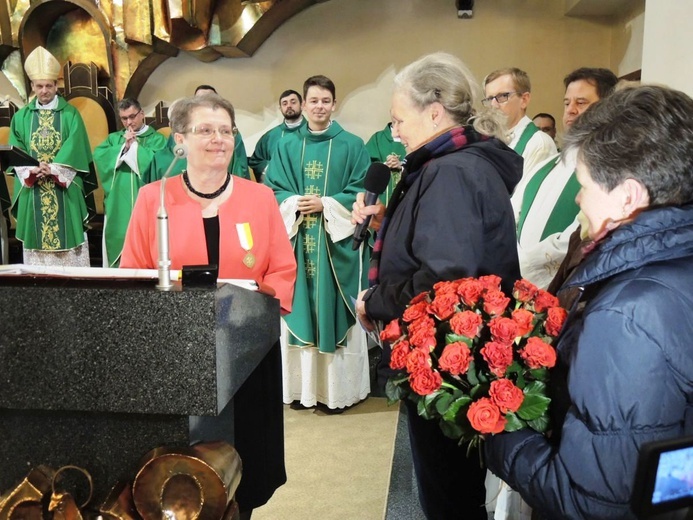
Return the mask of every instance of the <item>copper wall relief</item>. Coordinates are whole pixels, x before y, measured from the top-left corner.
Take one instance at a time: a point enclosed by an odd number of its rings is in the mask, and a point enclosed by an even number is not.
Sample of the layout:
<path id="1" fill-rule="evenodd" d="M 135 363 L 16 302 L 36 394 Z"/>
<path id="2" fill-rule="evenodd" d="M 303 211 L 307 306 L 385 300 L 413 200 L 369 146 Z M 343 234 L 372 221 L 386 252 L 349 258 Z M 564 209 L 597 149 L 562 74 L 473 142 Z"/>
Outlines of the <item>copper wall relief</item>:
<path id="1" fill-rule="evenodd" d="M 9 0 L 0 2 L 0 62 L 3 72 L 26 100 L 27 85 L 22 66 L 25 57 L 39 44 L 45 47 L 62 63 L 80 63 L 97 68 L 98 85 L 115 92 L 115 98 L 137 97 L 150 74 L 160 63 L 182 51 L 190 53 L 203 62 L 210 62 L 222 57 L 250 57 L 274 30 L 295 14 L 311 5 L 325 0 L 36 0 Z"/>

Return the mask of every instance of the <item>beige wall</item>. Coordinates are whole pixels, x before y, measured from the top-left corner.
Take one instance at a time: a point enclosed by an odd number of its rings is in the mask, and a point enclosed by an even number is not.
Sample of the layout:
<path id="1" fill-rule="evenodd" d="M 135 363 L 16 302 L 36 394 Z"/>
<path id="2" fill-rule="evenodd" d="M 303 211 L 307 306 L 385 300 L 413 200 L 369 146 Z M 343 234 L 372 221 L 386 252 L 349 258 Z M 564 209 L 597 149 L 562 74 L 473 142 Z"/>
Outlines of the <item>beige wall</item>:
<path id="1" fill-rule="evenodd" d="M 693 13 L 693 0 L 647 0 L 646 7 L 644 35 L 642 77 L 643 82 L 651 82 L 664 84 L 682 90 L 693 97 L 693 58 L 690 51 L 690 43 L 691 17 Z"/>
<path id="2" fill-rule="evenodd" d="M 366 139 L 389 120 L 389 102 L 392 78 L 396 70 L 424 54 L 436 51 L 448 51 L 462 57 L 480 82 L 485 74 L 498 67 L 517 66 L 529 72 L 533 85 L 533 99 L 528 112 L 548 111 L 561 119 L 563 90 L 562 77 L 578 66 L 611 66 L 612 25 L 607 22 L 565 17 L 562 3 L 555 0 L 485 0 L 478 2 L 471 20 L 458 20 L 453 0 L 330 0 L 311 7 L 295 16 L 274 33 L 250 59 L 224 59 L 211 63 L 201 63 L 186 55 L 167 60 L 153 73 L 140 96 L 142 103 L 153 107 L 158 100 L 171 100 L 191 92 L 198 83 L 212 83 L 234 102 L 238 110 L 238 123 L 250 154 L 261 133 L 278 122 L 275 97 L 286 88 L 300 89 L 304 78 L 314 74 L 324 74 L 336 81 L 338 106 L 335 118 L 349 130 Z"/>

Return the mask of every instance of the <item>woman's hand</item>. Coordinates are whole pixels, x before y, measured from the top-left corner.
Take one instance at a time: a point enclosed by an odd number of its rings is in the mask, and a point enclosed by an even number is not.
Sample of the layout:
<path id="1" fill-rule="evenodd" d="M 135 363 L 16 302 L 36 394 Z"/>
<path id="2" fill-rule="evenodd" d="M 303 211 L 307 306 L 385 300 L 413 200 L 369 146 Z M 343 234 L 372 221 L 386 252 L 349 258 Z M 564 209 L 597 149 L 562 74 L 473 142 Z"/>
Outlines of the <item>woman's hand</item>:
<path id="1" fill-rule="evenodd" d="M 365 198 L 365 193 L 358 193 L 355 201 L 352 207 L 352 216 L 351 220 L 352 224 L 359 224 L 363 223 L 367 216 L 372 216 L 369 227 L 377 231 L 379 230 L 385 213 L 385 206 L 379 201 L 373 205 L 366 206 L 364 202 Z"/>
<path id="2" fill-rule="evenodd" d="M 356 314 L 357 318 L 361 324 L 364 329 L 369 332 L 374 330 L 374 326 L 371 320 L 367 315 L 365 306 L 365 302 L 362 299 L 367 290 L 362 290 L 359 294 L 356 300 L 355 307 Z"/>

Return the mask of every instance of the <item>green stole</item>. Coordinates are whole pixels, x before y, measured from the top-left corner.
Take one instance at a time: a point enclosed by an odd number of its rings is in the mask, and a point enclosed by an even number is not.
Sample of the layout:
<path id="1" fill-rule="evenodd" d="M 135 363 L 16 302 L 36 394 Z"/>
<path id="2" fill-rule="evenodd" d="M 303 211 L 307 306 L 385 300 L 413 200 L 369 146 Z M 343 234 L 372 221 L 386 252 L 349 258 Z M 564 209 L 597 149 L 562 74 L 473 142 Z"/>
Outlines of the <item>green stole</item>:
<path id="1" fill-rule="evenodd" d="M 579 211 L 579 207 L 575 201 L 577 194 L 580 189 L 575 173 L 573 172 L 558 198 L 546 222 L 541 237 L 541 241 L 553 234 L 564 231 L 573 222 Z M 524 192 L 520 212 L 520 217 L 517 228 L 518 242 L 528 213 L 544 180 L 560 161 L 560 155 L 555 160 L 551 160 L 535 173 L 528 183 Z"/>
<path id="2" fill-rule="evenodd" d="M 139 174 L 135 173 L 126 162 L 122 162 L 116 169 L 116 165 L 120 157 L 122 148 L 125 142 L 124 130 L 110 134 L 105 141 L 94 150 L 94 158 L 104 191 L 104 210 L 107 221 L 104 231 L 104 236 L 107 258 L 109 267 L 118 267 L 125 236 L 135 202 L 140 188 L 145 184 L 143 180 L 143 173 L 148 169 L 154 154 L 166 146 L 166 137 L 149 126 L 145 131 L 137 136 L 137 161 Z"/>
<path id="3" fill-rule="evenodd" d="M 530 122 L 525 128 L 518 142 L 514 148 L 514 150 L 517 154 L 521 155 L 523 154 L 528 143 L 531 138 L 539 129 L 534 123 L 530 121 Z"/>
<path id="4" fill-rule="evenodd" d="M 293 302 L 293 312 L 284 318 L 289 331 L 288 344 L 295 347 L 316 347 L 322 352 L 335 352 L 336 348 L 346 346 L 346 335 L 355 322 L 355 313 L 351 299 L 356 297 L 361 287 L 366 287 L 367 265 L 367 247 L 353 252 L 351 236 L 334 243 L 326 231 L 324 213 L 305 215 L 295 236 L 291 239 L 298 267 Z M 358 192 L 363 190 L 363 180 L 369 162 L 363 141 L 345 131 L 334 121 L 323 134 L 312 134 L 305 126 L 294 134 L 295 138 L 281 140 L 266 172 L 265 183 L 274 190 L 279 203 L 294 195 L 312 194 L 331 197 L 346 208 L 350 208 Z"/>

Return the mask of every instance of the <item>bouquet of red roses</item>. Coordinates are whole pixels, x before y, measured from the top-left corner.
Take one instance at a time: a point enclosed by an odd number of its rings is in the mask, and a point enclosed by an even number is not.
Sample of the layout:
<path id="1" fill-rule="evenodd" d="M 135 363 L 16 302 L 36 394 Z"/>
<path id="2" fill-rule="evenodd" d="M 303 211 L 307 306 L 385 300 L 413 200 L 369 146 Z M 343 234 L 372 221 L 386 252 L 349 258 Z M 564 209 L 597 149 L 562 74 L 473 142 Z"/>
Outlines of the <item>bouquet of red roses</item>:
<path id="1" fill-rule="evenodd" d="M 416 403 L 418 414 L 427 419 L 437 419 L 445 435 L 469 443 L 469 447 L 477 445 L 482 435 L 529 428 L 545 433 L 549 428 L 548 409 L 550 399 L 545 392 L 550 370 L 556 363 L 556 352 L 551 343 L 559 334 L 567 315 L 554 296 L 523 279 L 515 283 L 512 300 L 500 290 L 500 277 L 492 275 L 437 283 L 430 292 L 424 292 L 412 300 L 401 317 L 390 322 L 380 335 L 381 340 L 390 342 L 392 348 L 390 366 L 399 373 L 388 380 L 386 392 L 391 403 L 407 398 Z"/>

